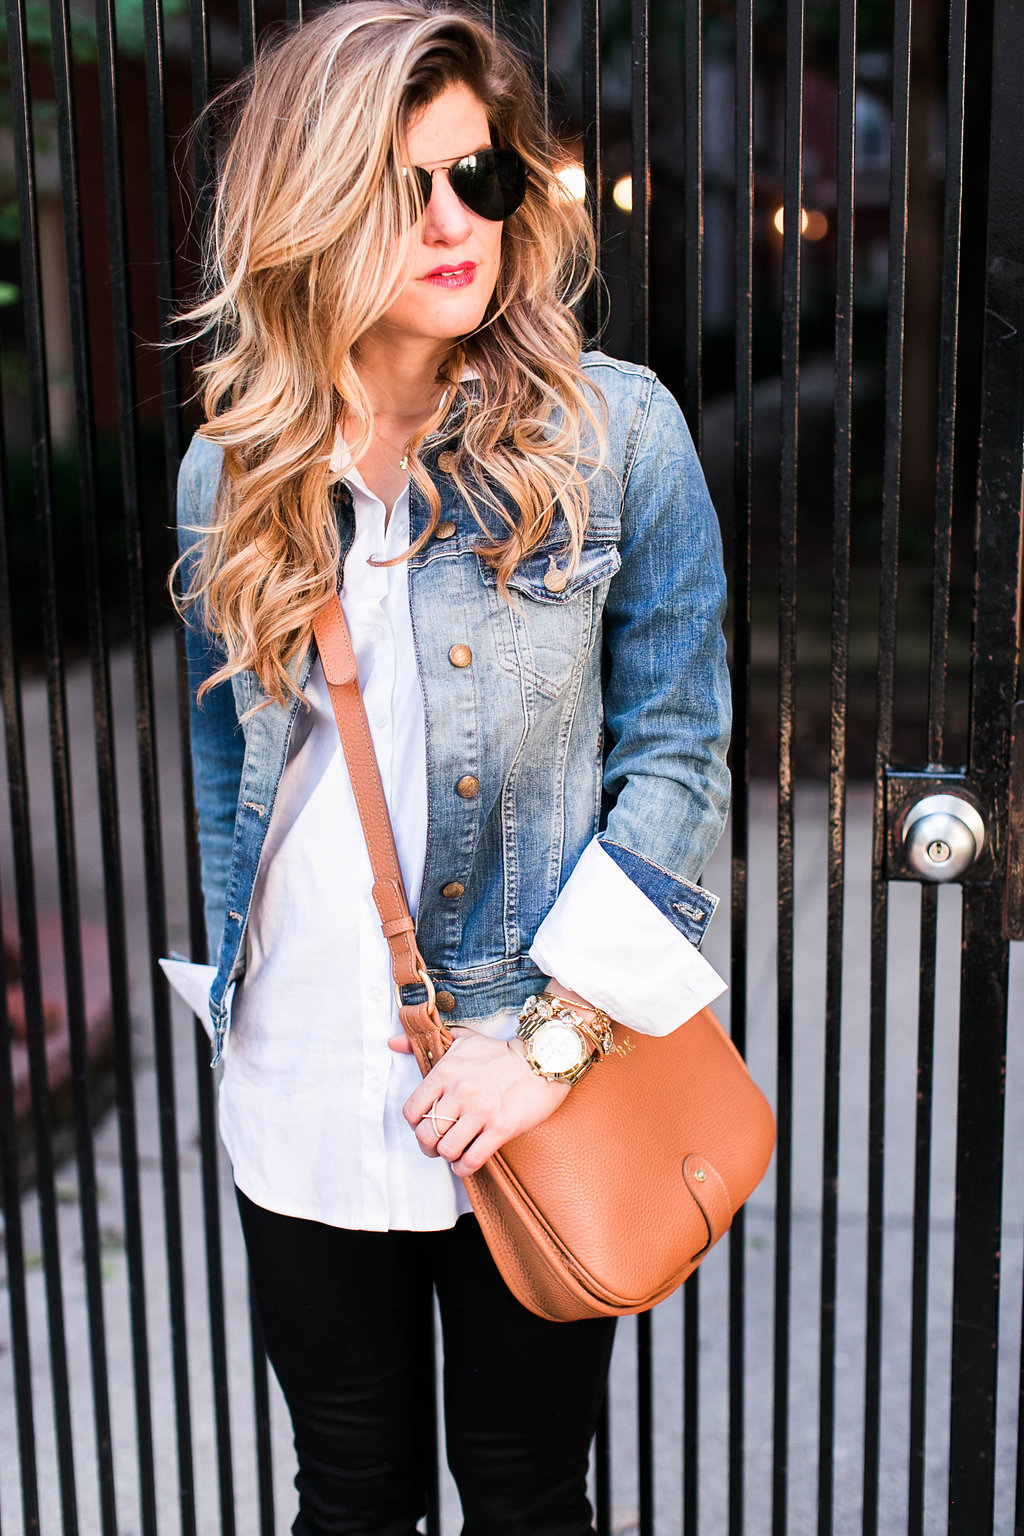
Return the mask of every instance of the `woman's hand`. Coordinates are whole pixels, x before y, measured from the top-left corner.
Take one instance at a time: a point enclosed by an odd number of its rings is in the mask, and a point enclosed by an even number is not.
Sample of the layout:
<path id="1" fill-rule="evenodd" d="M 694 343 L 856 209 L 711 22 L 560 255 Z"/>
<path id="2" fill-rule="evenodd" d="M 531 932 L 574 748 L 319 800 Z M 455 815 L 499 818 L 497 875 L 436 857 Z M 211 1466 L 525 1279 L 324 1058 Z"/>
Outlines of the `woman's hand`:
<path id="1" fill-rule="evenodd" d="M 463 1027 L 454 1026 L 452 1046 L 407 1100 L 403 1112 L 426 1156 L 445 1158 L 460 1177 L 477 1171 L 505 1142 L 545 1120 L 558 1106 L 570 1090 L 566 1084 L 548 1082 L 529 1067 L 520 1041 L 497 1040 Z M 388 1041 L 392 1049 L 401 1052 L 410 1049 L 405 1034 Z"/>

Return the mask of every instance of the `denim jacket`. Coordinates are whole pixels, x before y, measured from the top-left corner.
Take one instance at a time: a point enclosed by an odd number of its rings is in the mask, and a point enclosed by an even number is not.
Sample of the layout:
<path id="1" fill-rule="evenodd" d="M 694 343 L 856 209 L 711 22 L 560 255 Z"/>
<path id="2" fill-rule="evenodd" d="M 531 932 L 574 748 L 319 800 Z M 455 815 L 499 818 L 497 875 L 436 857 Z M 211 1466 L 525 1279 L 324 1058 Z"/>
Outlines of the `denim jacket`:
<path id="1" fill-rule="evenodd" d="M 587 377 L 608 403 L 606 466 L 590 477 L 587 532 L 579 564 L 566 581 L 566 523 L 557 511 L 549 533 L 510 578 L 512 602 L 504 600 L 478 551 L 482 530 L 438 460 L 459 429 L 455 416 L 420 451 L 443 505 L 431 540 L 409 562 L 409 599 L 426 723 L 428 806 L 427 851 L 417 915 L 417 940 L 434 983 L 454 998 L 453 1023 L 516 1007 L 545 980 L 527 951 L 593 837 L 682 936 L 699 947 L 717 900 L 696 884 L 723 826 L 728 800 L 729 687 L 721 623 L 725 598 L 718 524 L 686 425 L 675 401 L 649 370 L 592 352 L 582 359 Z M 245 974 L 247 924 L 255 879 L 300 700 L 268 704 L 239 719 L 265 698 L 253 673 L 242 672 L 196 701 L 196 689 L 223 662 L 223 650 L 192 610 L 187 628 L 193 765 L 208 943 L 217 967 L 209 1001 L 216 1061 L 228 1026 L 231 987 Z M 183 459 L 178 486 L 179 545 L 194 558 L 213 513 L 222 460 L 220 448 L 196 436 Z M 343 560 L 352 539 L 351 497 L 342 483 L 336 502 Z M 414 541 L 430 520 L 426 502 L 412 486 L 410 534 Z M 313 643 L 291 670 L 300 688 L 310 674 Z M 456 643 L 470 647 L 472 664 L 455 667 L 448 653 Z"/>

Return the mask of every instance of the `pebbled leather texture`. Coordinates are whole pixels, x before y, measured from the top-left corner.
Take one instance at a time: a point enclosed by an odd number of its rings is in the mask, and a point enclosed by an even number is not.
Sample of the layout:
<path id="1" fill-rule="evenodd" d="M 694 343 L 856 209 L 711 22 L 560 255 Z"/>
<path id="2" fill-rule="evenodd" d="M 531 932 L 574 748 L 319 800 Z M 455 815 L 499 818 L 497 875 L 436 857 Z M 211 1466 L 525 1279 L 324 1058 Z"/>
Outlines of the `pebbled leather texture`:
<path id="1" fill-rule="evenodd" d="M 521 1302 L 543 1316 L 559 1321 L 644 1311 L 676 1290 L 726 1230 L 767 1169 L 776 1137 L 772 1111 L 712 1011 L 706 1008 L 663 1038 L 644 1037 L 615 1024 L 616 1049 L 577 1084 L 549 1120 L 505 1145 L 480 1172 L 465 1181 L 476 1214 L 506 1283 Z"/>
<path id="2" fill-rule="evenodd" d="M 673 1292 L 722 1236 L 767 1169 L 776 1138 L 773 1113 L 714 1014 L 707 1007 L 664 1037 L 651 1037 L 614 1025 L 615 1049 L 580 1081 L 545 1122 L 508 1143 L 477 1173 L 464 1181 L 485 1238 L 510 1291 L 529 1309 L 556 1322 L 644 1311 Z M 313 622 L 373 870 L 373 896 L 389 946 L 396 985 L 418 984 L 426 968 L 417 946 L 366 716 L 340 601 L 333 596 Z M 453 1041 L 435 1009 L 425 1002 L 398 1009 L 422 1072 L 428 1071 Z"/>

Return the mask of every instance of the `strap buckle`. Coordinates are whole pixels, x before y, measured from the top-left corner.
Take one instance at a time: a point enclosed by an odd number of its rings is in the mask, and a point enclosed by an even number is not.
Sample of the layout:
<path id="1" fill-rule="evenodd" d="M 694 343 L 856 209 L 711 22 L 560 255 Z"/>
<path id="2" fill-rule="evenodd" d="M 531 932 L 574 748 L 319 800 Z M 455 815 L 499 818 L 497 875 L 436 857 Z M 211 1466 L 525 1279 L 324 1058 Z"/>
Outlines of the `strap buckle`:
<path id="1" fill-rule="evenodd" d="M 428 973 L 423 968 L 418 968 L 418 975 L 426 990 L 427 994 L 426 1005 L 429 1013 L 436 1013 L 436 993 L 434 985 Z M 396 1005 L 400 1010 L 404 1005 L 401 996 L 401 986 L 396 982 L 394 986 L 394 992 Z"/>

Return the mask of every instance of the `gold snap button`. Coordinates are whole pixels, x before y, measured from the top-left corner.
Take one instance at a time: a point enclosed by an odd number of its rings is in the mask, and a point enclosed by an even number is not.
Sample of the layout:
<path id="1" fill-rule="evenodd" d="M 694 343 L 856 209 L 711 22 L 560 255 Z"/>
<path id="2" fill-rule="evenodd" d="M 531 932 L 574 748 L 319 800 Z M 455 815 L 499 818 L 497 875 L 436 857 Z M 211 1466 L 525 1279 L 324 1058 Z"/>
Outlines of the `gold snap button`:
<path id="1" fill-rule="evenodd" d="M 436 992 L 435 1003 L 439 1011 L 443 1013 L 450 1013 L 455 1010 L 456 1002 L 454 995 L 447 991 L 444 990 Z"/>
<path id="2" fill-rule="evenodd" d="M 444 886 L 441 893 L 445 898 L 454 899 L 461 898 L 465 892 L 465 887 L 460 881 L 451 881 Z"/>
<path id="3" fill-rule="evenodd" d="M 559 569 L 553 562 L 543 577 L 543 583 L 546 589 L 553 593 L 558 593 L 563 591 L 568 581 L 568 573 Z"/>
<path id="4" fill-rule="evenodd" d="M 440 521 L 434 531 L 434 537 L 439 540 L 446 540 L 452 537 L 456 532 L 456 525 L 454 521 Z"/>
<path id="5" fill-rule="evenodd" d="M 451 647 L 448 654 L 451 664 L 458 668 L 464 668 L 470 666 L 472 659 L 472 650 L 464 644 L 456 644 Z"/>
<path id="6" fill-rule="evenodd" d="M 439 471 L 445 474 L 450 474 L 455 466 L 456 460 L 456 456 L 452 451 L 446 450 L 439 454 L 437 462 Z"/>
<path id="7" fill-rule="evenodd" d="M 469 775 L 464 775 L 458 782 L 456 786 L 457 793 L 464 799 L 470 799 L 474 798 L 478 795 L 480 786 L 479 781 L 475 776 Z"/>

